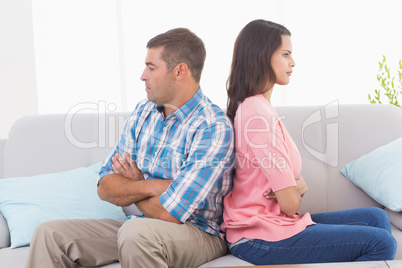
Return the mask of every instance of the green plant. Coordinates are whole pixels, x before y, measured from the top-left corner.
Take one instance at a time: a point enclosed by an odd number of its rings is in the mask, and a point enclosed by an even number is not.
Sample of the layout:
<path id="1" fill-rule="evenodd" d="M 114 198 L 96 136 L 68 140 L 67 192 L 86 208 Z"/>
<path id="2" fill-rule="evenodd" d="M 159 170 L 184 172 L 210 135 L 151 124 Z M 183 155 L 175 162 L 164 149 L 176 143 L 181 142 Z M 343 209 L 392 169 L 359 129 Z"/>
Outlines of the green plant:
<path id="1" fill-rule="evenodd" d="M 392 75 L 390 69 L 386 63 L 386 58 L 384 55 L 383 58 L 379 63 L 379 69 L 377 75 L 377 79 L 380 84 L 381 88 L 380 90 L 375 89 L 375 93 L 372 98 L 369 93 L 368 96 L 370 103 L 377 103 L 382 104 L 381 97 L 382 95 L 388 97 L 389 103 L 394 105 L 398 107 L 402 107 L 398 101 L 398 97 L 402 94 L 402 60 L 399 61 L 399 67 L 397 81 L 394 81 L 396 77 Z"/>

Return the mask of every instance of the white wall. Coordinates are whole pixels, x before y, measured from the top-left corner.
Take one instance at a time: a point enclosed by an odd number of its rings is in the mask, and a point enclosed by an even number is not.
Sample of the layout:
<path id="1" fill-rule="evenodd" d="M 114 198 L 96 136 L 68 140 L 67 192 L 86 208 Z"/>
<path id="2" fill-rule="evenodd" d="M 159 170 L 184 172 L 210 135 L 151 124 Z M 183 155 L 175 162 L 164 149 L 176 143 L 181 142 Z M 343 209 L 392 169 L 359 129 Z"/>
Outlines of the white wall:
<path id="1" fill-rule="evenodd" d="M 13 123 L 16 119 L 22 116 L 32 114 L 36 114 L 38 110 L 36 81 L 32 17 L 31 0 L 23 0 L 13 1 L 1 0 L 0 3 L 0 138 L 6 138 Z"/>
<path id="2" fill-rule="evenodd" d="M 260 19 L 270 20 L 283 24 L 291 31 L 296 65 L 289 86 L 276 86 L 272 99 L 274 105 L 324 105 L 338 100 L 340 104 L 359 103 L 368 103 L 368 94 L 379 88 L 376 78 L 379 62 L 385 54 L 393 71 L 398 67 L 397 61 L 402 58 L 402 39 L 399 34 L 400 16 L 402 2 L 397 0 L 341 0 L 333 1 L 311 0 L 222 0 L 189 1 L 187 5 L 172 5 L 170 1 L 156 0 L 151 2 L 141 1 L 122 0 L 122 14 L 124 30 L 124 42 L 126 63 L 127 107 L 132 107 L 141 98 L 145 98 L 143 83 L 139 79 L 143 66 L 146 42 L 155 35 L 174 27 L 188 27 L 204 40 L 207 50 L 207 58 L 201 82 L 204 91 L 212 100 L 222 107 L 226 107 L 226 97 L 225 84 L 229 73 L 234 42 L 240 30 L 251 20 Z"/>
<path id="3" fill-rule="evenodd" d="M 143 1 L 121 0 L 25 0 L 11 1 L 1 0 L 0 5 L 0 68 L 1 112 L 0 139 L 7 133 L 12 121 L 24 114 L 65 113 L 71 111 L 99 112 L 96 107 L 109 111 L 131 111 L 139 100 L 145 98 L 144 85 L 140 80 L 146 53 L 145 45 L 150 38 L 173 27 L 188 27 L 204 40 L 207 50 L 207 58 L 201 82 L 204 92 L 216 103 L 222 107 L 226 105 L 225 83 L 230 69 L 233 44 L 238 33 L 249 21 L 260 18 L 284 24 L 291 30 L 296 66 L 289 85 L 275 88 L 272 100 L 275 105 L 324 105 L 337 100 L 341 103 L 368 103 L 367 95 L 379 87 L 376 78 L 379 60 L 386 54 L 390 67 L 395 70 L 398 60 L 402 58 L 402 39 L 399 34 L 401 0 L 341 0 L 333 1 L 311 0 L 203 0 L 190 0 L 180 5 L 164 0 Z M 32 42 L 32 26 L 34 30 L 34 42 Z M 30 11 L 32 1 L 33 17 Z M 35 58 L 32 52 L 35 46 Z"/>
<path id="4" fill-rule="evenodd" d="M 112 103 L 121 110 L 121 95 L 119 57 L 117 11 L 116 0 L 32 0 L 33 8 L 33 24 L 35 31 L 35 45 L 38 86 L 39 114 L 58 113 L 66 113 L 77 106 L 85 108 L 85 103 L 89 103 L 85 112 L 94 112 L 91 107 L 100 102 Z"/>
<path id="5" fill-rule="evenodd" d="M 263 18 L 281 22 L 282 18 L 281 9 L 283 0 L 255 0 L 251 1 L 235 0 L 219 0 L 189 1 L 187 5 L 172 5 L 171 1 L 155 0 L 151 2 L 141 1 L 122 0 L 122 14 L 124 30 L 124 44 L 126 59 L 125 65 L 127 73 L 126 77 L 127 93 L 127 107 L 134 107 L 135 103 L 140 99 L 146 98 L 144 83 L 139 79 L 143 70 L 146 53 L 146 43 L 153 37 L 158 34 L 177 27 L 184 27 L 188 28 L 198 35 L 205 43 L 207 54 L 206 60 L 201 80 L 201 86 L 205 94 L 214 102 L 223 108 L 226 104 L 227 97 L 225 87 L 227 78 L 229 74 L 234 42 L 240 30 L 250 21 L 257 18 Z"/>
<path id="6" fill-rule="evenodd" d="M 376 77 L 379 65 L 378 61 L 382 60 L 382 54 L 387 57 L 389 65 L 396 75 L 399 59 L 402 59 L 402 39 L 400 33 L 400 15 L 402 8 L 402 1 L 394 0 L 345 0 L 329 1 L 305 0 L 301 1 L 293 0 L 284 1 L 284 24 L 291 30 L 296 66 L 290 83 L 284 90 L 285 105 L 296 105 L 327 104 L 338 99 L 340 104 L 361 103 L 368 103 L 368 93 L 374 93 L 374 89 L 380 89 Z"/>

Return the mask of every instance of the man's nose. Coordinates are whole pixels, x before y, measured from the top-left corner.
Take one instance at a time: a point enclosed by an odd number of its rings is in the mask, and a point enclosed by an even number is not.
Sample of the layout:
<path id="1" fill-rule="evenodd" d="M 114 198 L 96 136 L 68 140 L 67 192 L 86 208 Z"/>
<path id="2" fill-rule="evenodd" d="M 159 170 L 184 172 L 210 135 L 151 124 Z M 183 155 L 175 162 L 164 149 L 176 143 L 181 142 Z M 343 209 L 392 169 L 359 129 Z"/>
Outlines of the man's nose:
<path id="1" fill-rule="evenodd" d="M 147 77 L 145 73 L 145 70 L 144 70 L 140 78 L 141 81 L 146 81 L 147 79 Z"/>

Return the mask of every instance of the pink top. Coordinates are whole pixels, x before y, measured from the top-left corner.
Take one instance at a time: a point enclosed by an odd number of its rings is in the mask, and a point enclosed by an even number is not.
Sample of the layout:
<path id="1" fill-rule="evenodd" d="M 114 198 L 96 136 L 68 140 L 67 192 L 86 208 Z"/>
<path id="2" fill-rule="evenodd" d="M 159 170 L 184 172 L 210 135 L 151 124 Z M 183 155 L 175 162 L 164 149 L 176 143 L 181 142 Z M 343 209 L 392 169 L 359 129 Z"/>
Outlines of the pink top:
<path id="1" fill-rule="evenodd" d="M 301 159 L 298 149 L 281 121 L 273 106 L 261 94 L 248 98 L 239 105 L 234 121 L 236 160 L 236 173 L 234 178 L 232 191 L 224 198 L 224 212 L 223 217 L 224 221 L 220 228 L 226 233 L 226 238 L 230 243 L 234 243 L 243 238 L 258 239 L 269 241 L 279 241 L 290 237 L 302 231 L 309 225 L 314 224 L 309 214 L 288 216 L 281 211 L 277 201 L 266 199 L 263 194 L 268 191 L 276 191 L 296 185 L 295 180 L 299 178 L 301 170 Z"/>

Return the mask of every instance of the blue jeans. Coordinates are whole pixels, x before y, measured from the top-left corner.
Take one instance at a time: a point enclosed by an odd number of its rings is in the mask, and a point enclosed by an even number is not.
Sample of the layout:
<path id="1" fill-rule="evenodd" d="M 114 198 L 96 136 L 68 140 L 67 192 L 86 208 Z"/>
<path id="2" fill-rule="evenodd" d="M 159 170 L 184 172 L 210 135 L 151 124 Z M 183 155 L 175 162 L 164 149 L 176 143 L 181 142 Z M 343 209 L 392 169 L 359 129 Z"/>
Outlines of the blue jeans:
<path id="1" fill-rule="evenodd" d="M 313 221 L 318 224 L 309 226 L 302 232 L 292 237 L 280 241 L 272 242 L 257 239 L 253 239 L 243 243 L 234 246 L 230 249 L 233 255 L 256 265 L 313 263 L 359 261 L 390 260 L 394 259 L 397 247 L 397 243 L 390 230 L 390 221 L 388 215 L 383 209 L 375 208 L 360 208 L 348 210 L 322 213 L 311 215 Z"/>

